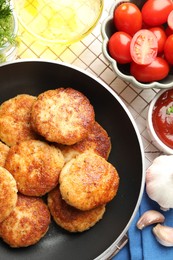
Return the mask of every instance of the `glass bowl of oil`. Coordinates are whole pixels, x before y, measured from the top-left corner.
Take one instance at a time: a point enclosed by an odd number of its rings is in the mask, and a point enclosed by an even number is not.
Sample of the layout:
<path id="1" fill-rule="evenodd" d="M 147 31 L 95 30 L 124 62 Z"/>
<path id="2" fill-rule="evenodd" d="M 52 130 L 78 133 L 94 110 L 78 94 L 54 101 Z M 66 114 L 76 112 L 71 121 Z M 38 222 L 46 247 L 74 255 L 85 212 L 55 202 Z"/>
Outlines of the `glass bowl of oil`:
<path id="1" fill-rule="evenodd" d="M 103 7 L 103 0 L 38 0 L 15 0 L 14 3 L 15 8 L 19 21 L 25 29 L 37 38 L 44 42 L 64 44 L 68 45 L 72 43 L 80 40 L 92 31 L 92 30 L 96 25 L 101 15 Z"/>

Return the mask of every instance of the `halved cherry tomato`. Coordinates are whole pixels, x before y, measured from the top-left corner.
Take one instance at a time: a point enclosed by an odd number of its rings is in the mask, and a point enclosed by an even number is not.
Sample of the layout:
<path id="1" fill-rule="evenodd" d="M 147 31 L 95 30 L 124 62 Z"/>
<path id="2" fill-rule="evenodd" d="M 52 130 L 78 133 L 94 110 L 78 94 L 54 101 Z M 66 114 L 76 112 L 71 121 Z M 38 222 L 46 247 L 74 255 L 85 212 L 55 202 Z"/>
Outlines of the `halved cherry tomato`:
<path id="1" fill-rule="evenodd" d="M 133 75 L 138 81 L 146 83 L 150 82 L 157 81 L 161 80 L 167 76 L 169 72 L 169 66 L 166 60 L 160 57 L 156 57 L 153 62 L 148 65 L 140 65 L 134 62 L 131 63 L 130 70 L 131 75 Z"/>
<path id="2" fill-rule="evenodd" d="M 131 62 L 132 60 L 130 53 L 130 44 L 132 37 L 128 34 L 124 32 L 117 32 L 113 34 L 109 40 L 108 45 L 108 49 L 111 56 L 113 58 L 119 63 L 123 64 Z"/>
<path id="3" fill-rule="evenodd" d="M 173 34 L 171 34 L 167 39 L 164 46 L 164 52 L 165 58 L 168 62 L 169 64 L 173 65 Z"/>
<path id="4" fill-rule="evenodd" d="M 154 33 L 149 30 L 145 29 L 140 29 L 133 37 L 130 46 L 130 51 L 133 61 L 137 63 L 137 64 L 144 65 L 150 64 L 155 58 L 157 56 L 158 48 L 158 42 L 156 37 Z"/>
<path id="5" fill-rule="evenodd" d="M 142 28 L 142 17 L 141 12 L 137 6 L 135 4 L 131 3 L 122 3 L 115 9 L 114 14 L 114 22 L 115 26 L 118 31 L 123 31 L 133 36 L 136 32 Z"/>
<path id="6" fill-rule="evenodd" d="M 165 42 L 166 42 L 167 37 L 165 32 L 163 28 L 161 27 L 153 27 L 149 29 L 151 30 L 149 31 L 152 31 L 155 35 L 158 41 L 158 52 L 160 55 L 163 51 Z"/>
<path id="7" fill-rule="evenodd" d="M 173 11 L 171 11 L 168 16 L 167 23 L 170 29 L 173 30 Z"/>
<path id="8" fill-rule="evenodd" d="M 167 19 L 169 14 L 173 9 L 173 4 L 172 0 L 149 0 L 147 1 L 146 1 L 141 10 L 142 16 L 143 21 L 147 24 L 151 26 L 158 26 L 163 24 L 167 22 Z"/>

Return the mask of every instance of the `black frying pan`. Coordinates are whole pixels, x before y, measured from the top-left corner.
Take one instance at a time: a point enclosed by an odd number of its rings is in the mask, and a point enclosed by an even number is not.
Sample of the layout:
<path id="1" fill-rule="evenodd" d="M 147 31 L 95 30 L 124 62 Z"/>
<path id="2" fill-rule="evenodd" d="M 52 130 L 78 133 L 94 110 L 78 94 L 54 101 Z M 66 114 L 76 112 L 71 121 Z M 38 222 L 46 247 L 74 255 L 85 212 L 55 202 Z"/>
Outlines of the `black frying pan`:
<path id="1" fill-rule="evenodd" d="M 72 87 L 84 93 L 89 99 L 95 109 L 96 119 L 107 131 L 111 139 L 112 145 L 112 149 L 109 160 L 118 170 L 120 177 L 120 185 L 117 196 L 108 204 L 106 212 L 102 220 L 89 230 L 82 233 L 75 234 L 71 234 L 58 227 L 53 221 L 47 234 L 38 244 L 27 248 L 13 249 L 0 240 L 0 259 L 7 260 L 52 260 L 56 259 L 63 260 L 80 260 L 105 259 L 112 254 L 116 247 L 127 231 L 130 224 L 139 205 L 143 191 L 144 183 L 144 160 L 140 136 L 134 122 L 125 106 L 113 90 L 103 83 L 87 73 L 76 68 L 66 64 L 38 60 L 36 61 L 21 61 L 7 64 L 0 66 L 0 103 L 18 94 L 25 93 L 36 95 L 46 90 L 61 87 Z"/>

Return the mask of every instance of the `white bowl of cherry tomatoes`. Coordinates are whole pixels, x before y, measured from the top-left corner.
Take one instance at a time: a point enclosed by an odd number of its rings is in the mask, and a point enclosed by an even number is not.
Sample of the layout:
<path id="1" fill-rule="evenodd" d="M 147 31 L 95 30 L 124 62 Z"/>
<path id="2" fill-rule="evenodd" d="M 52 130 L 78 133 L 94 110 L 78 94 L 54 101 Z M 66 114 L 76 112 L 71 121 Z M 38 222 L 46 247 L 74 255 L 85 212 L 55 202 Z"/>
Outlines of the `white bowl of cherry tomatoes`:
<path id="1" fill-rule="evenodd" d="M 163 89 L 159 91 L 151 102 L 149 106 L 147 118 L 147 129 L 153 143 L 158 149 L 166 154 L 173 154 L 173 88 L 168 88 L 170 89 Z"/>
<path id="2" fill-rule="evenodd" d="M 150 88 L 171 88 L 173 85 L 173 0 L 149 0 L 145 1 L 139 0 L 127 1 L 117 0 L 111 9 L 109 15 L 102 24 L 101 30 L 103 39 L 103 54 L 110 63 L 116 74 L 124 80 L 132 83 L 134 86 L 145 89 Z"/>

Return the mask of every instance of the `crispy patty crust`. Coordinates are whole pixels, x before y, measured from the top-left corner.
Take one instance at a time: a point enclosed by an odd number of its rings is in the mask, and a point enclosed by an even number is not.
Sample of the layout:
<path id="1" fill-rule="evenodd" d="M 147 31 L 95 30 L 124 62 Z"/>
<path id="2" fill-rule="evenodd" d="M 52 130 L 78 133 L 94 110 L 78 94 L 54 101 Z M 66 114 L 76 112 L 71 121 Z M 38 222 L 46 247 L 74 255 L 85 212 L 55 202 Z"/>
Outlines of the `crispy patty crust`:
<path id="1" fill-rule="evenodd" d="M 21 94 L 2 103 L 0 107 L 0 138 L 3 142 L 9 146 L 15 145 L 17 143 L 24 140 L 34 139 L 38 139 L 36 134 L 33 130 L 31 126 L 30 121 L 31 108 L 33 104 L 36 99 L 36 97 L 29 95 L 25 94 Z"/>
<path id="2" fill-rule="evenodd" d="M 49 90 L 39 95 L 37 99 L 32 108 L 31 121 L 33 128 L 48 141 L 53 142 L 69 145 L 73 144 L 81 140 L 86 137 L 88 133 L 91 129 L 94 123 L 95 119 L 95 115 L 93 106 L 90 103 L 87 97 L 80 92 L 74 89 L 70 88 L 57 88 L 59 89 Z"/>
<path id="3" fill-rule="evenodd" d="M 0 141 L 0 166 L 4 167 L 6 159 L 8 153 L 10 148 L 5 144 Z"/>
<path id="4" fill-rule="evenodd" d="M 16 182 L 14 178 L 11 174 L 11 173 L 6 170 L 5 168 L 1 167 L 0 168 L 0 222 L 7 218 L 16 205 L 17 201 L 17 187 Z"/>
<path id="5" fill-rule="evenodd" d="M 106 131 L 99 123 L 95 122 L 91 130 L 91 131 L 86 138 L 81 141 L 76 143 L 76 144 L 70 146 L 64 145 L 60 145 L 59 147 L 64 155 L 65 161 L 66 162 L 74 158 L 78 155 L 86 151 L 93 151 L 99 155 L 106 159 L 108 159 L 111 149 L 111 142 L 110 137 L 109 137 L 107 132 Z"/>
<path id="6" fill-rule="evenodd" d="M 100 220 L 101 220 L 104 214 L 105 210 L 105 205 L 102 205 L 94 209 L 86 211 L 82 211 L 75 208 L 69 205 L 62 199 L 61 194 L 58 185 L 56 188 L 49 192 L 48 197 L 48 206 L 50 210 L 52 216 L 55 222 L 60 226 L 68 231 L 73 232 L 82 232 L 89 229 L 89 228 L 93 226 Z"/>
<path id="7" fill-rule="evenodd" d="M 46 233 L 49 227 L 50 221 L 50 213 L 47 206 L 41 198 L 35 197 L 30 197 L 23 195 L 19 194 L 16 206 L 9 216 L 0 224 L 0 235 L 4 241 L 12 247 L 26 247 L 34 244 L 38 242 Z"/>
<path id="8" fill-rule="evenodd" d="M 81 154 L 75 158 L 66 163 L 61 172 L 59 180 L 60 186 L 60 190 L 62 197 L 68 204 L 81 210 L 89 210 L 95 208 L 108 202 L 113 199 L 117 192 L 119 184 L 119 176 L 117 171 L 113 165 L 107 161 L 102 157 L 93 152 L 86 152 Z"/>
<path id="9" fill-rule="evenodd" d="M 22 194 L 30 196 L 41 196 L 47 193 L 57 185 L 59 179 L 59 175 L 62 168 L 64 164 L 64 158 L 60 150 L 49 144 L 45 142 L 37 140 L 27 140 L 29 141 L 24 141 L 11 147 L 8 153 L 7 158 L 5 164 L 5 168 L 9 170 L 12 174 L 16 180 L 18 189 Z"/>

